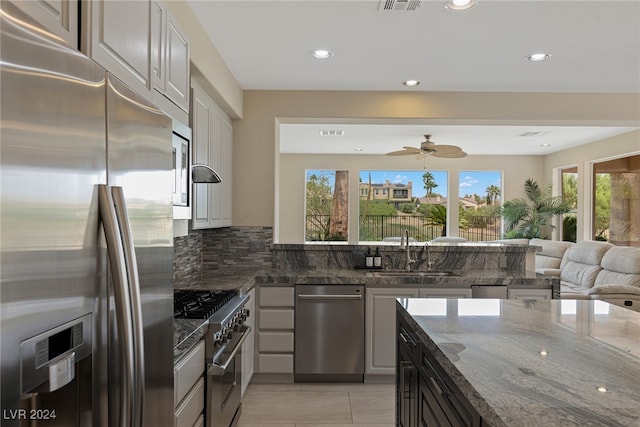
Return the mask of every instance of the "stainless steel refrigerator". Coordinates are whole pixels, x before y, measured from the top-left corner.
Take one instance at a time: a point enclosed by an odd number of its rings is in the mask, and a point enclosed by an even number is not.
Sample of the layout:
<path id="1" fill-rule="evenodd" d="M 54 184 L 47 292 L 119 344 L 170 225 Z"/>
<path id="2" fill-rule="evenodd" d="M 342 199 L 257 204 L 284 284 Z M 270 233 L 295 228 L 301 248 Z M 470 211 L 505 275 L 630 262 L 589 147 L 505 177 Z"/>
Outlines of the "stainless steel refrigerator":
<path id="1" fill-rule="evenodd" d="M 0 27 L 1 83 L 0 138 L 1 181 L 0 330 L 2 426 L 30 425 L 33 420 L 44 426 L 154 426 L 173 425 L 172 282 L 173 235 L 172 230 L 172 158 L 171 119 L 76 50 L 69 47 L 3 0 Z"/>

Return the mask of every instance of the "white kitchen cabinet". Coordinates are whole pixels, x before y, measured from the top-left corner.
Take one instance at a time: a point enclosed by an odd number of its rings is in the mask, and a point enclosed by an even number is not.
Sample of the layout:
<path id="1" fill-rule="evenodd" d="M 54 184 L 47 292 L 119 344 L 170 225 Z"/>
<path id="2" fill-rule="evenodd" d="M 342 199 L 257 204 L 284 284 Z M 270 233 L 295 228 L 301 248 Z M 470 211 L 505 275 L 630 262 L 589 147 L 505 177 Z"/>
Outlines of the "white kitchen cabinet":
<path id="1" fill-rule="evenodd" d="M 507 299 L 527 299 L 544 300 L 552 298 L 552 289 L 523 289 L 521 288 L 517 289 L 513 289 L 509 288 L 507 291 Z"/>
<path id="2" fill-rule="evenodd" d="M 249 310 L 249 315 L 244 323 L 252 329 L 244 342 L 241 351 L 242 364 L 241 381 L 241 396 L 243 396 L 251 380 L 255 370 L 255 328 L 256 324 L 255 320 L 256 316 L 256 293 L 255 288 L 249 291 L 250 298 L 245 307 L 245 308 Z"/>
<path id="3" fill-rule="evenodd" d="M 366 316 L 365 329 L 366 333 L 365 370 L 365 375 L 394 375 L 396 363 L 396 325 L 395 318 L 397 298 L 407 298 L 418 297 L 418 289 L 414 288 L 366 288 Z"/>
<path id="4" fill-rule="evenodd" d="M 202 415 L 204 410 L 205 378 L 204 380 L 205 364 L 205 348 L 204 341 L 201 340 L 183 357 L 178 362 L 174 368 L 174 394 L 175 416 L 174 425 L 178 427 L 187 426 L 193 426 Z"/>
<path id="5" fill-rule="evenodd" d="M 419 297 L 452 298 L 472 298 L 472 292 L 471 288 L 419 288 Z"/>
<path id="6" fill-rule="evenodd" d="M 82 2 L 83 21 L 89 25 L 84 26 L 81 43 L 82 51 L 141 95 L 150 96 L 151 83 L 150 56 L 151 2 L 135 0 L 117 1 L 96 0 Z"/>
<path id="7" fill-rule="evenodd" d="M 293 374 L 294 349 L 294 320 L 295 316 L 294 309 L 295 302 L 294 295 L 294 287 L 258 287 L 258 303 L 257 372 L 268 374 Z"/>
<path id="8" fill-rule="evenodd" d="M 150 28 L 151 40 L 150 46 L 151 80 L 153 89 L 167 98 L 185 112 L 189 112 L 190 76 L 190 47 L 188 39 L 178 23 L 162 1 L 153 1 L 151 5 L 151 24 Z"/>
<path id="9" fill-rule="evenodd" d="M 75 0 L 51 0 L 29 1 L 20 0 L 11 2 L 16 6 L 35 20 L 50 32 L 66 41 L 73 48 L 78 49 L 78 6 L 79 2 Z"/>
<path id="10" fill-rule="evenodd" d="M 212 168 L 221 176 L 222 182 L 218 184 L 194 184 L 193 197 L 194 201 L 192 229 L 218 228 L 231 225 L 231 194 L 232 130 L 231 120 L 216 104 L 195 80 L 192 84 L 192 106 L 191 123 L 193 135 L 193 164 L 204 164 Z"/>
<path id="11" fill-rule="evenodd" d="M 83 27 L 81 39 L 81 50 L 141 95 L 156 105 L 167 114 L 184 123 L 188 122 L 190 87 L 190 47 L 188 39 L 164 3 L 159 0 L 128 0 L 122 1 L 97 0 L 82 2 Z"/>

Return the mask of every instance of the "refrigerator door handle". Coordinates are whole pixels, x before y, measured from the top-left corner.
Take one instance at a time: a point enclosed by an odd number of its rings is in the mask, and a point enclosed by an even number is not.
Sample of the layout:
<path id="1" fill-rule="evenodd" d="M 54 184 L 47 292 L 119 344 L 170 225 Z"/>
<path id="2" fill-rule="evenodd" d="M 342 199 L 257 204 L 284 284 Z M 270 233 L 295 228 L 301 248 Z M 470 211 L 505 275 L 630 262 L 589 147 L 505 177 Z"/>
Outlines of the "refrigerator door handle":
<path id="1" fill-rule="evenodd" d="M 122 187 L 112 186 L 111 190 L 117 218 L 119 224 L 127 270 L 128 284 L 128 290 L 130 298 L 130 308 L 133 322 L 132 331 L 134 350 L 134 380 L 135 384 L 134 393 L 133 414 L 134 426 L 143 426 L 144 393 L 145 385 L 144 346 L 144 327 L 142 313 L 142 305 L 135 247 L 128 216 L 124 194 Z"/>
<path id="2" fill-rule="evenodd" d="M 117 331 L 121 345 L 119 349 L 120 353 L 119 374 L 119 417 L 118 424 L 122 426 L 133 426 L 134 416 L 132 405 L 132 395 L 135 389 L 134 366 L 134 356 L 133 317 L 131 311 L 131 305 L 128 282 L 126 262 L 120 228 L 111 192 L 107 185 L 98 185 L 98 191 L 100 218 L 104 231 L 111 270 L 114 292 Z"/>

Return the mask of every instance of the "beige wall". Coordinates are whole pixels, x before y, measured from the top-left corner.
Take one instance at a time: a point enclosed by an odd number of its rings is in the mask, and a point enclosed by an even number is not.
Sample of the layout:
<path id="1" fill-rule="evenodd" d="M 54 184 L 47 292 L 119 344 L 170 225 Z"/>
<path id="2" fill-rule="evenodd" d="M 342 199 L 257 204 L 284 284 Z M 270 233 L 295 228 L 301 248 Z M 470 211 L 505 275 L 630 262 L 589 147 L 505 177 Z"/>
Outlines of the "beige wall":
<path id="1" fill-rule="evenodd" d="M 241 118 L 243 109 L 243 98 L 242 89 L 201 26 L 185 0 L 168 0 L 166 5 L 186 33 L 190 43 L 190 54 L 192 74 L 221 108 L 232 118 Z"/>
<path id="2" fill-rule="evenodd" d="M 275 201 L 282 196 L 283 191 L 299 191 L 286 185 L 297 185 L 289 182 L 297 172 L 290 167 L 288 160 L 276 155 L 277 125 L 281 122 L 327 122 L 406 121 L 445 124 L 572 125 L 638 125 L 640 106 L 637 95 L 613 94 L 548 94 L 526 93 L 461 93 L 393 92 L 303 91 L 244 91 L 243 119 L 234 121 L 234 140 L 233 165 L 234 175 L 233 224 L 239 226 L 279 226 L 274 221 Z M 513 167 L 514 176 L 509 172 L 505 174 L 506 197 L 510 198 L 522 185 L 522 177 L 538 177 L 542 180 L 551 179 L 543 173 L 544 159 L 518 161 L 523 167 Z M 293 218 L 283 217 L 280 226 L 301 230 L 302 215 L 293 223 Z M 469 167 L 474 158 L 447 160 L 456 168 Z M 512 161 L 499 156 L 495 161 L 508 170 Z M 298 203 L 285 196 L 284 201 L 277 206 L 278 212 L 282 216 L 283 203 Z M 288 180 L 284 188 L 278 188 L 276 181 Z M 491 159 L 482 158 L 482 168 L 490 164 Z M 348 156 L 342 156 L 346 164 L 354 161 Z M 295 178 L 303 186 L 304 175 Z M 292 238 L 288 231 L 282 234 Z M 340 166 L 334 162 L 331 167 Z"/>
<path id="3" fill-rule="evenodd" d="M 577 232 L 578 240 L 591 240 L 591 227 L 589 220 L 592 209 L 591 197 L 592 191 L 592 182 L 590 178 L 592 171 L 591 166 L 593 162 L 605 160 L 631 154 L 640 154 L 640 130 L 624 134 L 546 156 L 544 166 L 545 178 L 546 182 L 559 182 L 559 169 L 577 165 L 578 173 L 578 193 Z"/>

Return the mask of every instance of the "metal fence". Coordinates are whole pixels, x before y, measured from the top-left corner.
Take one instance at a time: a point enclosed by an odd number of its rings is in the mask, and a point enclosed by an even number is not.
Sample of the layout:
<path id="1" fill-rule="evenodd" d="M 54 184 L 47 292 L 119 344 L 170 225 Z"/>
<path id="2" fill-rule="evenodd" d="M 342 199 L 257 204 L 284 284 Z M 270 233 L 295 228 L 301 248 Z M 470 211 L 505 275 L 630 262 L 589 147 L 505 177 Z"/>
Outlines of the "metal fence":
<path id="1" fill-rule="evenodd" d="M 424 216 L 408 215 L 396 215 L 390 216 L 374 215 L 360 216 L 359 227 L 359 241 L 382 241 L 387 238 L 400 236 L 404 230 L 409 230 L 410 236 L 419 241 L 427 241 L 446 234 L 445 226 L 441 225 L 428 224 Z M 471 241 L 481 241 L 492 240 L 501 238 L 501 224 L 500 217 L 473 216 L 465 218 L 467 226 L 459 229 L 459 236 Z M 318 241 L 330 239 L 328 232 L 329 215 L 306 216 L 306 241 Z"/>

